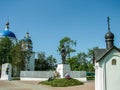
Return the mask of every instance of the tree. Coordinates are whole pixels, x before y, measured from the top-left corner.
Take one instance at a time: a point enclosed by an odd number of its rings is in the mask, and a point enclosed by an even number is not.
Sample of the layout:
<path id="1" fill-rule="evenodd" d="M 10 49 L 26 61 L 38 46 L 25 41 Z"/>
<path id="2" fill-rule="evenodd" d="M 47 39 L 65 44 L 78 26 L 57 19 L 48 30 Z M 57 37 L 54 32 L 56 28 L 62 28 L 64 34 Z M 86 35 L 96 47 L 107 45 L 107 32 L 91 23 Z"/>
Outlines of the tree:
<path id="1" fill-rule="evenodd" d="M 90 60 L 90 62 L 92 62 L 94 57 L 94 52 L 97 48 L 98 50 L 98 47 L 93 47 L 92 49 L 88 49 L 88 51 L 87 55 Z"/>
<path id="2" fill-rule="evenodd" d="M 35 70 L 39 70 L 43 71 L 50 70 L 55 70 L 56 63 L 56 59 L 51 55 L 47 57 L 45 56 L 45 52 L 41 52 L 39 53 L 38 54 L 38 59 L 35 60 Z"/>
<path id="3" fill-rule="evenodd" d="M 46 70 L 47 63 L 46 60 L 45 56 L 45 52 L 39 52 L 38 55 L 38 59 L 35 60 L 35 70 L 39 70 L 43 71 Z"/>
<path id="4" fill-rule="evenodd" d="M 59 41 L 59 46 L 57 50 L 57 51 L 61 52 L 62 46 L 63 45 L 64 45 L 66 49 L 67 57 L 70 58 L 70 53 L 72 53 L 76 51 L 76 50 L 71 47 L 76 46 L 76 41 L 73 40 L 68 37 L 65 37 Z"/>
<path id="5" fill-rule="evenodd" d="M 70 58 L 67 58 L 67 63 L 69 64 L 72 71 L 77 70 L 78 70 L 79 65 L 78 60 L 76 56 L 74 56 Z"/>
<path id="6" fill-rule="evenodd" d="M 25 60 L 27 53 L 22 50 L 22 46 L 20 41 L 18 42 L 16 42 L 7 37 L 3 37 L 5 38 L 1 38 L 0 41 L 0 65 L 2 65 L 4 63 L 11 63 L 13 68 L 13 74 L 17 73 L 18 75 L 20 72 L 20 70 L 24 70 L 25 64 L 26 63 Z"/>
<path id="7" fill-rule="evenodd" d="M 70 65 L 71 69 L 71 70 L 75 70 L 79 71 L 80 70 L 84 71 L 88 71 L 88 66 L 87 55 L 83 52 L 78 53 L 77 55 L 67 59 L 67 63 Z"/>
<path id="8" fill-rule="evenodd" d="M 98 47 L 93 47 L 92 49 L 88 49 L 88 54 L 87 55 L 89 60 L 88 64 L 89 70 L 87 71 L 91 72 L 94 72 L 95 68 L 94 70 L 94 50 L 98 49 Z"/>
<path id="9" fill-rule="evenodd" d="M 16 66 L 20 68 L 20 70 L 24 70 L 25 64 L 26 63 L 25 60 L 26 56 L 26 52 L 22 50 L 22 46 L 20 42 L 19 42 L 14 46 L 15 47 L 11 49 L 12 63 L 12 65 Z"/>
<path id="10" fill-rule="evenodd" d="M 13 69 L 13 75 L 15 76 L 19 76 L 21 70 L 25 70 L 26 60 L 27 54 L 26 50 L 25 52 L 22 47 L 22 43 L 20 42 L 21 41 L 17 42 L 15 46 L 12 48 L 10 53 L 12 58 L 12 62 L 11 62 Z"/>
<path id="11" fill-rule="evenodd" d="M 83 52 L 81 52 L 77 54 L 78 62 L 80 65 L 83 65 L 87 63 L 87 55 Z"/>
<path id="12" fill-rule="evenodd" d="M 88 71 L 88 65 L 87 54 L 83 53 L 85 52 L 81 52 L 77 54 L 78 61 L 80 65 L 79 66 L 79 70 Z"/>
<path id="13" fill-rule="evenodd" d="M 56 59 L 51 55 L 47 57 L 47 63 L 49 64 L 48 67 L 49 65 L 49 70 L 55 70 L 56 64 Z"/>
<path id="14" fill-rule="evenodd" d="M 8 38 L 6 36 L 5 38 L 1 38 L 0 43 L 0 64 L 5 63 L 11 63 L 12 61 L 12 59 L 10 58 L 12 58 L 10 54 L 11 50 L 14 46 L 15 44 L 12 42 L 13 41 Z"/>

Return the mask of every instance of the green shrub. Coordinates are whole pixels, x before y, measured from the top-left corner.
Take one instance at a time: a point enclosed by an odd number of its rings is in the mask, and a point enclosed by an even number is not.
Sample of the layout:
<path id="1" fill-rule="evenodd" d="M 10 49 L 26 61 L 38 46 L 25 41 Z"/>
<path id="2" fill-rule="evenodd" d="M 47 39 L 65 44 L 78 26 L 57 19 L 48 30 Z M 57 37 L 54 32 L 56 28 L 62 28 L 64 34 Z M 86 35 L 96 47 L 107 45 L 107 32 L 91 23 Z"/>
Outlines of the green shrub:
<path id="1" fill-rule="evenodd" d="M 63 78 L 61 79 L 55 79 L 51 81 L 44 81 L 39 83 L 39 84 L 50 85 L 54 87 L 64 87 L 78 85 L 83 85 L 83 82 L 79 81 L 75 79 L 69 78 L 71 79 L 67 79 Z"/>

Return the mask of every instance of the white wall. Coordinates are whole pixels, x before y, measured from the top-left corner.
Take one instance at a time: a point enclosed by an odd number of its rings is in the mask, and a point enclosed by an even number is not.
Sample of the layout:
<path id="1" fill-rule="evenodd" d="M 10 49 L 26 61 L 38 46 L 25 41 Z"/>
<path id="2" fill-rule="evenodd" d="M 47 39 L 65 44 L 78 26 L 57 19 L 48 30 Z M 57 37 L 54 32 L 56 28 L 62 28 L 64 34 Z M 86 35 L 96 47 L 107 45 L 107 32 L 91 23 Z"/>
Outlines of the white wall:
<path id="1" fill-rule="evenodd" d="M 29 63 L 27 58 L 26 60 L 25 69 L 27 72 L 29 68 L 29 71 L 34 71 L 35 69 L 35 53 L 32 53 L 29 60 Z"/>
<path id="2" fill-rule="evenodd" d="M 2 64 L 1 79 L 2 80 L 12 80 L 11 76 L 12 74 L 12 67 L 10 63 L 4 63 L 6 64 Z M 7 74 L 6 70 L 7 71 L 9 72 Z M 9 69 L 7 69 L 7 68 L 8 68 Z"/>
<path id="3" fill-rule="evenodd" d="M 35 53 L 31 54 L 31 55 L 28 67 L 30 70 L 30 71 L 34 71 L 35 69 Z"/>
<path id="4" fill-rule="evenodd" d="M 40 80 L 41 81 L 48 80 L 49 77 L 54 76 L 54 71 L 21 71 L 20 78 L 20 80 Z M 86 71 L 71 71 L 70 76 L 73 78 L 84 82 L 87 81 L 86 76 Z"/>
<path id="5" fill-rule="evenodd" d="M 97 67 L 102 69 L 100 70 L 101 69 L 96 69 L 97 76 L 96 80 L 97 78 L 96 83 L 96 85 L 99 85 L 95 87 L 99 87 L 97 88 L 94 90 L 120 90 L 120 84 L 119 86 L 120 78 L 120 52 L 116 51 L 118 50 L 113 49 L 109 54 L 98 63 L 99 65 L 99 67 Z M 116 59 L 117 62 L 116 65 L 112 65 L 112 60 L 115 59 Z M 102 89 L 97 89 L 100 88 Z"/>
<path id="6" fill-rule="evenodd" d="M 109 90 L 120 90 L 120 84 L 119 86 L 120 80 L 120 53 L 114 50 L 115 51 L 113 51 L 109 54 L 110 55 L 106 57 L 106 59 L 110 59 L 110 60 L 106 62 L 106 77 L 107 83 L 106 81 L 107 85 L 106 83 L 106 89 Z M 112 65 L 112 60 L 115 59 L 116 59 L 116 65 Z"/>
<path id="7" fill-rule="evenodd" d="M 70 73 L 70 77 L 76 79 L 80 81 L 84 81 L 83 82 L 87 81 L 86 75 L 86 71 L 71 71 Z"/>
<path id="8" fill-rule="evenodd" d="M 20 80 L 39 80 L 43 81 L 44 80 L 48 80 L 48 78 L 51 78 L 49 77 L 54 76 L 54 71 L 21 71 L 20 76 Z"/>
<path id="9" fill-rule="evenodd" d="M 95 90 L 103 90 L 103 70 L 99 65 L 99 63 L 96 63 L 95 68 Z"/>

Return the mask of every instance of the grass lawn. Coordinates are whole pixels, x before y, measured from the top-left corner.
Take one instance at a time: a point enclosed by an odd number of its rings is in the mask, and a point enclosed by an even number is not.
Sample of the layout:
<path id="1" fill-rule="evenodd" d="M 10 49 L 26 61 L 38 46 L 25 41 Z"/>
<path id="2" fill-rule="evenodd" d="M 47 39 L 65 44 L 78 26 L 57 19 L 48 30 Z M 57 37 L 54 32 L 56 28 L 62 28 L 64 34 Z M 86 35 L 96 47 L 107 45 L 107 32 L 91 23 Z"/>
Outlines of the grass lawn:
<path id="1" fill-rule="evenodd" d="M 70 78 L 70 79 L 63 78 L 61 79 L 56 79 L 49 81 L 48 80 L 46 81 L 41 82 L 38 84 L 49 85 L 50 85 L 54 87 L 63 87 L 72 86 L 79 85 L 83 85 L 84 83 L 75 79 Z"/>

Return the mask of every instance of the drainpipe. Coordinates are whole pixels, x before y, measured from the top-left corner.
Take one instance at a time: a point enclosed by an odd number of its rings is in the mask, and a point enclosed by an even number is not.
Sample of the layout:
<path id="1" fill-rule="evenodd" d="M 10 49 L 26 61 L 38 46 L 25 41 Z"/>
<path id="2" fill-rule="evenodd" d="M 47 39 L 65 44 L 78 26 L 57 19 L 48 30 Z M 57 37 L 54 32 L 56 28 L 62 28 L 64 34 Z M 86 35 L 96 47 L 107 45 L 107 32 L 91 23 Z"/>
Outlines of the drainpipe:
<path id="1" fill-rule="evenodd" d="M 106 60 L 104 64 L 104 70 L 103 68 L 104 72 L 104 75 L 103 73 L 104 77 L 103 75 L 104 83 L 104 90 L 107 90 L 107 86 L 106 73 Z"/>

